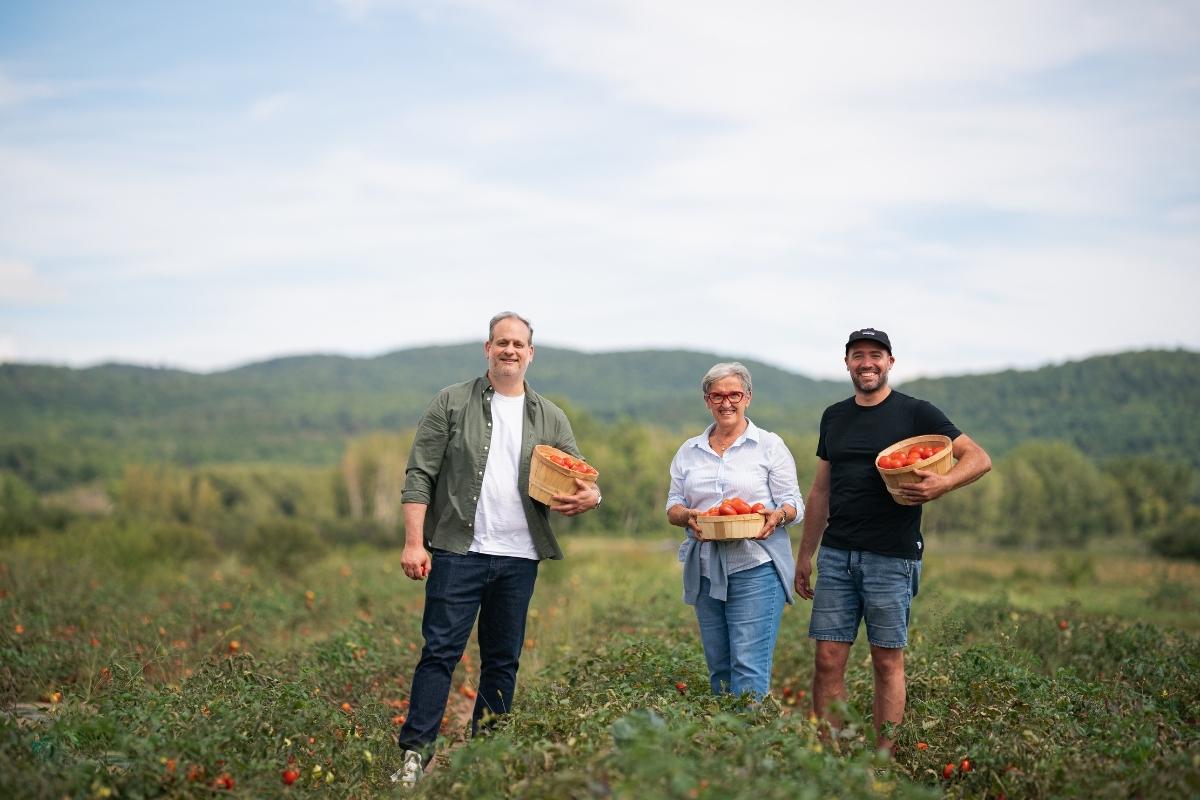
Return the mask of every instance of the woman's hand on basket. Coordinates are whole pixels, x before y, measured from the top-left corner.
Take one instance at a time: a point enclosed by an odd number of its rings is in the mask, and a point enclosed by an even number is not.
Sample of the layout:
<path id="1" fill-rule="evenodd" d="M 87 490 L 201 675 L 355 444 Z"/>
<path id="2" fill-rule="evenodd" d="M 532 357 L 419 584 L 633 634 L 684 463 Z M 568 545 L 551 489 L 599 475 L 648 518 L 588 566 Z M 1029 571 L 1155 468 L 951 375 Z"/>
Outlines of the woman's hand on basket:
<path id="1" fill-rule="evenodd" d="M 776 528 L 783 524 L 786 519 L 786 512 L 781 507 L 780 509 L 760 511 L 764 517 L 764 524 L 758 535 L 753 538 L 761 540 L 766 538 L 772 534 Z"/>

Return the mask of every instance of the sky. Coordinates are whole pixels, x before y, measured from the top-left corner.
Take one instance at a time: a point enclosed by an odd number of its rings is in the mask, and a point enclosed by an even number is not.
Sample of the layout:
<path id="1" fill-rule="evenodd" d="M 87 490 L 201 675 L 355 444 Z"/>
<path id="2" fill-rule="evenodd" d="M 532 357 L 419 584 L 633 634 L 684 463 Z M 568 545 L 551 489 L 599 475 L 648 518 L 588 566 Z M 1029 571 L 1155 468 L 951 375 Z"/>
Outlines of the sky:
<path id="1" fill-rule="evenodd" d="M 0 360 L 86 366 L 112 361 L 213 371 L 281 355 L 327 353 L 368 357 L 411 346 L 484 340 L 492 313 L 512 309 L 533 320 L 536 344 L 600 351 L 674 347 L 756 359 L 813 377 L 843 376 L 842 347 L 850 330 L 875 325 L 893 337 L 896 379 L 1029 368 L 1133 349 L 1200 346 L 1200 2 L 1059 1 L 858 3 L 678 0 L 178 0 L 5 0 L 0 6 Z"/>

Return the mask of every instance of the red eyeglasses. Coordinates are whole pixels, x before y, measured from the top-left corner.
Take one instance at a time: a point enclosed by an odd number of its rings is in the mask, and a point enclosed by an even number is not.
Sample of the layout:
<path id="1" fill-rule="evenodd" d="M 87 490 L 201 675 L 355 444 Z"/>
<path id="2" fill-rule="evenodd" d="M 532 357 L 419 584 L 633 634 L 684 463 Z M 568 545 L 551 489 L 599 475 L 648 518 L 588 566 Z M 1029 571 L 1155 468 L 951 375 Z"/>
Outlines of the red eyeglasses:
<path id="1" fill-rule="evenodd" d="M 723 393 L 712 392 L 705 395 L 705 399 L 710 403 L 714 405 L 720 405 L 727 399 L 731 404 L 736 405 L 744 399 L 746 393 L 738 391 L 735 392 Z"/>

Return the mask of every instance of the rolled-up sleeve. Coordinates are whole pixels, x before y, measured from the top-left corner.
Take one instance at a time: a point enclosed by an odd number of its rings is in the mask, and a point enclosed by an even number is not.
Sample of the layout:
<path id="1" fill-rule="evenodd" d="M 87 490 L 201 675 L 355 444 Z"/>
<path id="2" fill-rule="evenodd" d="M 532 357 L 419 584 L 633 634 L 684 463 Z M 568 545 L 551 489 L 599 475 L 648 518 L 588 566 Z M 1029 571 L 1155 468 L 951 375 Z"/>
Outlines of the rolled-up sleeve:
<path id="1" fill-rule="evenodd" d="M 554 447 L 578 458 L 584 458 L 579 449 L 573 431 L 568 419 L 564 413 L 556 409 L 557 412 L 554 417 L 555 427 L 555 436 Z"/>
<path id="2" fill-rule="evenodd" d="M 685 474 L 681 462 L 685 448 L 681 448 L 672 460 L 670 467 L 670 483 L 665 511 L 677 505 L 682 505 L 691 508 L 684 493 Z"/>
<path id="3" fill-rule="evenodd" d="M 804 506 L 793 456 L 781 437 L 775 435 L 770 450 L 768 480 L 772 497 L 778 508 L 786 503 L 792 505 L 796 510 L 796 516 L 788 525 L 801 521 L 804 516 Z"/>
<path id="4" fill-rule="evenodd" d="M 402 502 L 432 505 L 437 480 L 444 459 L 449 436 L 449 424 L 446 404 L 448 396 L 443 392 L 432 400 L 423 415 L 418 426 L 406 468 L 405 484 L 402 493 Z"/>

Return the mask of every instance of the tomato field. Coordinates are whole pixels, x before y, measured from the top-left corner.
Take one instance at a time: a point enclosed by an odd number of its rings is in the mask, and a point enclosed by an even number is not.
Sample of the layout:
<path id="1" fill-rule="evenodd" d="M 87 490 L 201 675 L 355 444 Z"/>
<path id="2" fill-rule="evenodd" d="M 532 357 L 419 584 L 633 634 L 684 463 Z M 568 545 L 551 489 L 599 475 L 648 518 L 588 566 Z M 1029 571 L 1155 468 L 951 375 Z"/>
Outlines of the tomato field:
<path id="1" fill-rule="evenodd" d="M 809 607 L 800 601 L 783 614 L 771 696 L 759 705 L 710 695 L 694 617 L 683 603 L 674 540 L 571 536 L 563 562 L 543 563 L 529 623 L 514 713 L 486 738 L 463 738 L 477 674 L 471 648 L 457 670 L 440 754 L 413 796 L 566 798 L 1195 797 L 1200 786 L 1200 567 L 1150 559 L 1083 554 L 973 552 L 931 542 L 908 651 L 909 704 L 892 762 L 874 752 L 869 714 L 871 670 L 862 638 L 852 652 L 846 727 L 832 740 L 822 738 L 808 711 L 813 649 L 805 634 Z M 7 542 L 0 559 L 0 797 L 377 797 L 393 792 L 387 777 L 400 763 L 392 738 L 406 712 L 408 683 L 419 652 L 422 589 L 399 570 L 399 550 L 343 545 L 303 558 L 211 552 L 169 527 L 107 524 L 69 538 L 48 532 Z"/>

